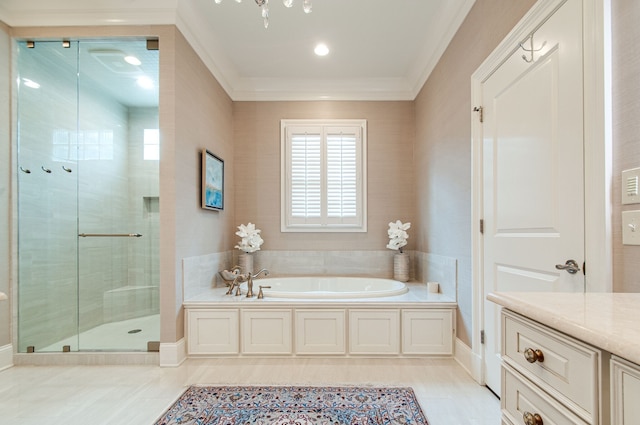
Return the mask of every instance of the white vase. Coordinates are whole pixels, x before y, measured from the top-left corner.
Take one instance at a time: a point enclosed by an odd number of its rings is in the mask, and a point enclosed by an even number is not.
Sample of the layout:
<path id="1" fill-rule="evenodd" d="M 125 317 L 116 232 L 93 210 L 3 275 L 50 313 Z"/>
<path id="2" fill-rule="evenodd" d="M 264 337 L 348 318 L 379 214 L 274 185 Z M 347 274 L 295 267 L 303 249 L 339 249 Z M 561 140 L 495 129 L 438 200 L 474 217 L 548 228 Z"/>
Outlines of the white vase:
<path id="1" fill-rule="evenodd" d="M 405 253 L 399 253 L 394 255 L 394 269 L 393 267 L 394 275 L 394 279 L 403 282 L 409 281 L 409 255 Z"/>
<path id="2" fill-rule="evenodd" d="M 242 252 L 244 253 L 239 254 L 238 261 L 238 265 L 239 265 L 241 269 L 240 271 L 242 274 L 251 273 L 253 272 L 253 257 L 252 253 L 248 253 Z"/>

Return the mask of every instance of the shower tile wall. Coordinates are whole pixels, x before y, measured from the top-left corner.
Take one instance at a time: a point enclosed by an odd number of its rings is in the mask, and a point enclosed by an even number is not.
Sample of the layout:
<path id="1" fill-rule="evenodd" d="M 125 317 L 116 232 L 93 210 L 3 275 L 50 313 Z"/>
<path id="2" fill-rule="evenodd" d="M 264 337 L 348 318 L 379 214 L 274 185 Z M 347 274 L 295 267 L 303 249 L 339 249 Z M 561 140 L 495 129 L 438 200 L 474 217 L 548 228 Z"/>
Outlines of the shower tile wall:
<path id="1" fill-rule="evenodd" d="M 80 107 L 80 131 L 78 135 L 78 229 L 80 233 L 123 233 L 128 226 L 128 148 L 127 144 L 128 112 L 127 108 L 86 83 L 81 86 Z M 105 292 L 126 286 L 128 282 L 128 238 L 89 238 L 79 238 L 78 266 L 79 272 L 79 328 L 81 332 L 101 324 L 104 318 L 103 305 Z"/>

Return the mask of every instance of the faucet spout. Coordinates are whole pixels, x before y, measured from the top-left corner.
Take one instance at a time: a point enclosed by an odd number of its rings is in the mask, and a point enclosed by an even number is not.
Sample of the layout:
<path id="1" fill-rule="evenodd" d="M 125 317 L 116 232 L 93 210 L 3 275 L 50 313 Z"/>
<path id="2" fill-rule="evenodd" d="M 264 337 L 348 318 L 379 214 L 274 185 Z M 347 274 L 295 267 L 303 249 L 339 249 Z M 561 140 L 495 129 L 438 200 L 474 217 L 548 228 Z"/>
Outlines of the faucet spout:
<path id="1" fill-rule="evenodd" d="M 262 269 L 255 274 L 253 275 L 249 272 L 246 279 L 247 281 L 247 292 L 246 297 L 250 297 L 249 298 L 253 297 L 253 279 L 258 277 L 260 274 L 264 274 L 266 277 L 269 273 L 270 272 L 266 269 Z"/>

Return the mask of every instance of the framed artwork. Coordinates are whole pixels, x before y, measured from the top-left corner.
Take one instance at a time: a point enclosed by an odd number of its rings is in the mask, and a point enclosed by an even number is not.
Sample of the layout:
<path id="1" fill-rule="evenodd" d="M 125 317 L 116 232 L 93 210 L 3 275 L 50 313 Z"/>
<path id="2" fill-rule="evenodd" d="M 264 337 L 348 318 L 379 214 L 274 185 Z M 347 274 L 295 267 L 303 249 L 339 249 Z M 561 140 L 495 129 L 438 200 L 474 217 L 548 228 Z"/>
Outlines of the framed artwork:
<path id="1" fill-rule="evenodd" d="M 224 204 L 224 161 L 206 149 L 202 151 L 202 208 L 212 210 L 223 210 Z"/>

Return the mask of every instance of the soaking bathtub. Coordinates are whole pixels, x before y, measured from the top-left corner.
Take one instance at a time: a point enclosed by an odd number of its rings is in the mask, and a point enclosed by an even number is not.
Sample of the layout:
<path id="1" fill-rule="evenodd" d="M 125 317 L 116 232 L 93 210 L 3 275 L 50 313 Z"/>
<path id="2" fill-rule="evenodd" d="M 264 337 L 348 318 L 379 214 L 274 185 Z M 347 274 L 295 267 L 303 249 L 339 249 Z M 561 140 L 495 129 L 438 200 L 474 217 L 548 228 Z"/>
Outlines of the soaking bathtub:
<path id="1" fill-rule="evenodd" d="M 399 295 L 408 292 L 408 287 L 402 282 L 389 279 L 357 277 L 296 277 L 266 278 L 254 280 L 253 293 L 257 294 L 260 286 L 269 286 L 263 289 L 264 297 L 306 299 L 344 299 L 385 297 Z M 239 287 L 244 295 L 247 291 L 247 286 L 246 282 Z"/>
<path id="2" fill-rule="evenodd" d="M 253 297 L 246 298 L 246 283 L 241 286 L 242 295 L 225 295 L 226 287 L 211 288 L 184 301 L 186 353 L 188 357 L 245 357 L 252 356 L 307 357 L 311 356 L 372 357 L 449 357 L 453 355 L 454 346 L 456 301 L 444 294 L 429 293 L 424 283 L 404 283 L 389 279 L 344 277 L 277 277 L 253 279 Z M 259 286 L 272 286 L 263 289 L 264 299 L 258 299 Z"/>

